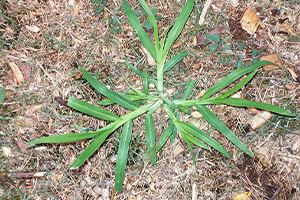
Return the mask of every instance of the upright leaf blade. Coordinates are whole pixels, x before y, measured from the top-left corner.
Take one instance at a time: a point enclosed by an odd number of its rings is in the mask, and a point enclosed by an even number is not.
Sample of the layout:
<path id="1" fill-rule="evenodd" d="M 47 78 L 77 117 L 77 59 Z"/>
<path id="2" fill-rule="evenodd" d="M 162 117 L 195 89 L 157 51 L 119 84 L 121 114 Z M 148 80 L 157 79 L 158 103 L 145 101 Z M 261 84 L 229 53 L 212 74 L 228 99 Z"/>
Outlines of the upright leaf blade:
<path id="1" fill-rule="evenodd" d="M 194 5 L 194 0 L 187 0 L 187 2 L 184 6 L 174 25 L 170 31 L 168 37 L 164 46 L 163 55 L 162 57 L 165 57 L 169 51 L 170 48 L 177 38 L 181 32 L 192 10 Z"/>
<path id="2" fill-rule="evenodd" d="M 153 27 L 154 31 L 155 43 L 156 53 L 158 53 L 160 48 L 159 39 L 158 26 L 155 18 L 152 12 L 144 0 L 139 0 L 139 1 L 141 4 L 143 8 L 146 12 L 149 18 L 149 20 L 151 24 Z"/>
<path id="3" fill-rule="evenodd" d="M 124 178 L 126 166 L 128 155 L 129 148 L 132 132 L 132 120 L 129 121 L 125 123 L 121 134 L 121 138 L 119 144 L 117 158 L 116 164 L 115 179 L 115 189 L 120 192 L 122 191 L 122 186 Z"/>
<path id="4" fill-rule="evenodd" d="M 144 94 L 149 95 L 149 77 L 145 72 L 144 76 L 143 91 Z"/>
<path id="5" fill-rule="evenodd" d="M 221 120 L 206 107 L 204 106 L 196 106 L 197 108 L 206 120 L 214 127 L 218 130 L 235 145 L 244 152 L 251 157 L 253 157 L 253 155 L 241 141 L 229 130 L 227 126 L 223 124 Z"/>
<path id="6" fill-rule="evenodd" d="M 171 135 L 173 131 L 174 127 L 174 125 L 172 121 L 171 121 L 169 125 L 165 130 L 162 135 L 158 143 L 157 142 L 156 152 L 158 152 L 163 146 Z"/>
<path id="7" fill-rule="evenodd" d="M 81 71 L 85 79 L 98 91 L 102 94 L 110 99 L 116 103 L 130 110 L 135 110 L 138 108 L 135 103 L 127 99 L 116 92 L 113 91 L 109 89 L 102 83 L 97 80 L 85 70 L 81 69 Z"/>
<path id="8" fill-rule="evenodd" d="M 146 50 L 148 51 L 153 58 L 153 59 L 157 61 L 157 59 L 155 47 L 151 40 L 147 34 L 144 30 L 135 14 L 134 13 L 131 9 L 129 4 L 124 0 L 121 2 L 123 3 L 123 7 L 125 11 L 127 17 L 131 25 L 138 35 L 138 36 Z"/>
<path id="9" fill-rule="evenodd" d="M 5 98 L 5 88 L 3 87 L 1 88 L 0 89 L 0 107 L 3 103 Z"/>
<path id="10" fill-rule="evenodd" d="M 101 119 L 109 121 L 115 121 L 121 118 L 118 117 L 118 116 L 113 113 L 109 111 L 99 107 L 77 99 L 74 97 L 69 97 L 68 102 L 68 106 L 72 107 L 72 108 L 89 115 Z"/>
<path id="11" fill-rule="evenodd" d="M 156 164 L 156 159 L 155 142 L 155 131 L 154 122 L 152 114 L 147 114 L 146 117 L 145 125 L 146 127 L 146 140 L 148 151 L 148 155 L 152 164 Z"/>

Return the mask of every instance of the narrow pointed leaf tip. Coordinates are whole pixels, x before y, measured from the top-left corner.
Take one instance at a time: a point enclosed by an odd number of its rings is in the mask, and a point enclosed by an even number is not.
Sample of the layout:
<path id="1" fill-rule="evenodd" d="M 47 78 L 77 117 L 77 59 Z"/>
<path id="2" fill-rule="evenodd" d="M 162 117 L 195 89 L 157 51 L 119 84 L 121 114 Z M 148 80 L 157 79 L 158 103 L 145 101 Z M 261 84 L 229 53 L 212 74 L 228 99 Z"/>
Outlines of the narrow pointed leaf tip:
<path id="1" fill-rule="evenodd" d="M 129 148 L 132 132 L 132 119 L 124 124 L 123 129 L 121 134 L 121 138 L 119 144 L 117 158 L 116 166 L 115 181 L 115 189 L 120 192 L 122 191 L 122 186 L 124 178 L 127 161 Z"/>
<path id="2" fill-rule="evenodd" d="M 157 61 L 157 59 L 155 47 L 153 43 L 141 25 L 138 19 L 132 10 L 129 4 L 124 0 L 122 1 L 123 7 L 123 8 L 125 11 L 127 17 L 131 25 L 136 32 L 143 45 L 153 58 L 153 59 Z"/>
<path id="3" fill-rule="evenodd" d="M 113 91 L 109 89 L 102 83 L 95 79 L 93 76 L 83 69 L 81 69 L 81 71 L 85 79 L 99 92 L 121 106 L 130 110 L 135 110 L 138 108 L 136 104 L 133 102 L 127 99 L 116 92 Z"/>

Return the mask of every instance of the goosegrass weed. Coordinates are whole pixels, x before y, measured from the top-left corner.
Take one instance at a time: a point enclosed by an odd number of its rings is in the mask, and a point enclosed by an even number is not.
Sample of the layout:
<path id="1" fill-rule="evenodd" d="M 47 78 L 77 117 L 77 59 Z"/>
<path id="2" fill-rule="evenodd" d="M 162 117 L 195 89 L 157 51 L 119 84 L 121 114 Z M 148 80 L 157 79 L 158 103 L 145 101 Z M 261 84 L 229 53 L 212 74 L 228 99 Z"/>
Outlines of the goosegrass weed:
<path id="1" fill-rule="evenodd" d="M 109 99 L 99 102 L 100 106 L 96 106 L 86 102 L 79 100 L 74 97 L 69 97 L 68 102 L 68 106 L 76 110 L 91 116 L 111 122 L 99 130 L 70 134 L 49 136 L 29 142 L 28 145 L 44 143 L 64 143 L 77 141 L 87 139 L 94 139 L 89 145 L 76 159 L 71 166 L 72 169 L 79 168 L 104 142 L 108 136 L 118 129 L 122 128 L 121 136 L 118 148 L 115 175 L 115 189 L 121 192 L 124 178 L 128 155 L 129 148 L 132 135 L 133 120 L 138 117 L 145 114 L 145 132 L 147 148 L 147 154 L 152 164 L 156 164 L 156 155 L 161 149 L 169 138 L 172 138 L 179 133 L 189 148 L 194 164 L 196 164 L 192 144 L 201 148 L 209 150 L 211 147 L 222 153 L 225 157 L 230 158 L 230 156 L 226 149 L 217 141 L 196 127 L 179 119 L 180 111 L 189 114 L 189 107 L 196 107 L 206 121 L 218 130 L 236 146 L 248 156 L 253 157 L 252 153 L 208 107 L 208 105 L 223 104 L 239 107 L 253 107 L 264 110 L 267 110 L 280 115 L 291 117 L 296 116 L 292 113 L 274 105 L 237 98 L 231 98 L 230 96 L 238 91 L 250 81 L 256 74 L 259 68 L 263 66 L 273 64 L 267 61 L 259 61 L 251 65 L 239 68 L 233 71 L 205 92 L 205 93 L 200 99 L 193 99 L 191 95 L 196 81 L 191 79 L 187 82 L 183 95 L 183 99 L 178 97 L 174 98 L 170 97 L 165 94 L 164 73 L 170 70 L 180 61 L 189 54 L 186 50 L 181 51 L 167 61 L 170 49 L 182 30 L 194 6 L 194 0 L 187 0 L 175 23 L 169 26 L 165 32 L 163 37 L 159 39 L 159 32 L 157 23 L 153 13 L 144 0 L 139 1 L 146 13 L 153 28 L 154 43 L 150 38 L 144 29 L 136 15 L 127 2 L 123 0 L 122 4 L 129 22 L 137 34 L 142 44 L 156 62 L 156 77 L 151 76 L 146 73 L 139 70 L 127 61 L 125 62 L 129 68 L 143 79 L 143 89 L 139 90 L 131 86 L 129 82 L 125 80 L 130 90 L 125 93 L 120 93 L 109 89 L 86 70 L 81 69 L 83 77 L 99 92 Z M 163 132 L 157 143 L 156 142 L 155 126 L 153 114 L 158 108 L 162 108 L 169 118 L 170 122 L 168 126 Z M 111 104 L 116 104 L 131 111 L 127 114 L 119 116 L 103 108 Z M 222 94 L 220 91 L 234 83 L 246 74 L 247 76 L 226 92 Z M 150 82 L 155 85 L 156 92 L 150 92 L 149 87 Z"/>

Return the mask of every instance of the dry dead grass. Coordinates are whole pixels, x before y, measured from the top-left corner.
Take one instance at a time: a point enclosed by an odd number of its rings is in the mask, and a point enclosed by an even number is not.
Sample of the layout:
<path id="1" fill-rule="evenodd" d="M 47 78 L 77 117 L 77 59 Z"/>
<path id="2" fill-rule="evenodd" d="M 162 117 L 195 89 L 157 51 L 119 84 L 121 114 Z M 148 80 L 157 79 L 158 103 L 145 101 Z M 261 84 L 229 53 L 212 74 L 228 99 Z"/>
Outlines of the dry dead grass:
<path id="1" fill-rule="evenodd" d="M 121 23 L 122 33 L 113 35 L 109 29 L 108 19 L 114 16 L 125 17 L 119 1 L 110 1 L 100 15 L 95 15 L 94 6 L 91 1 L 52 1 L 23 1 L 10 0 L 1 2 L 0 32 L 1 40 L 0 86 L 6 86 L 6 99 L 3 107 L 11 112 L 0 108 L 1 116 L 9 116 L 5 119 L 0 119 L 1 146 L 12 150 L 8 158 L 1 154 L 0 193 L 6 199 L 192 199 L 232 199 L 234 195 L 249 191 L 253 192 L 249 199 L 299 199 L 300 159 L 299 117 L 293 120 L 276 115 L 266 124 L 256 130 L 248 130 L 245 126 L 248 119 L 255 115 L 251 110 L 220 106 L 212 108 L 218 115 L 244 143 L 248 143 L 257 156 L 254 160 L 244 156 L 214 129 L 210 133 L 216 138 L 234 155 L 231 161 L 214 152 L 196 150 L 198 170 L 198 177 L 195 172 L 192 161 L 186 146 L 179 140 L 172 146 L 170 142 L 158 155 L 159 160 L 157 166 L 152 166 L 145 157 L 144 130 L 136 125 L 125 180 L 123 193 L 115 193 L 114 188 L 114 171 L 119 133 L 112 135 L 102 147 L 79 170 L 71 171 L 69 167 L 90 141 L 77 142 L 72 144 L 48 145 L 24 148 L 24 143 L 44 136 L 77 132 L 73 124 L 93 129 L 103 127 L 106 123 L 78 113 L 65 106 L 64 102 L 70 95 L 94 103 L 102 98 L 85 82 L 79 77 L 74 78 L 80 66 L 98 75 L 103 82 L 118 91 L 125 91 L 125 84 L 121 77 L 124 76 L 138 87 L 141 83 L 139 78 L 132 74 L 124 65 L 124 52 L 132 63 L 140 63 L 137 67 L 150 71 L 139 42 L 128 22 Z M 192 53 L 174 71 L 167 76 L 168 80 L 177 82 L 173 89 L 179 89 L 180 84 L 190 78 L 197 79 L 197 92 L 208 88 L 234 68 L 233 65 L 220 65 L 220 59 L 229 55 L 219 54 L 210 55 L 207 50 L 194 45 L 195 37 L 205 33 L 217 27 L 223 27 L 222 37 L 227 37 L 226 44 L 235 44 L 239 41 L 245 42 L 248 47 L 239 53 L 243 53 L 247 59 L 251 58 L 251 50 L 265 48 L 265 54 L 277 53 L 283 59 L 284 69 L 267 72 L 262 70 L 242 92 L 243 98 L 279 105 L 299 114 L 300 86 L 298 81 L 291 78 L 288 68 L 292 69 L 299 76 L 299 10 L 299 5 L 295 3 L 281 2 L 280 9 L 268 1 L 262 1 L 260 5 L 252 1 L 248 1 L 249 5 L 258 12 L 265 21 L 266 28 L 259 28 L 256 38 L 250 36 L 241 31 L 237 22 L 247 4 L 242 3 L 234 9 L 229 3 L 213 2 L 218 9 L 210 9 L 207 15 L 207 26 L 198 27 L 194 23 L 199 16 L 203 5 L 197 1 L 194 11 L 174 50 L 176 52 L 186 47 Z M 163 16 L 159 26 L 165 28 L 174 21 L 184 1 L 158 1 L 152 2 L 151 7 L 159 9 L 159 14 Z M 8 62 L 17 64 L 24 76 L 24 84 L 18 85 L 9 67 Z M 278 21 L 288 17 L 288 25 L 298 34 L 294 37 L 285 29 L 278 25 Z M 178 145 L 184 149 L 178 156 L 173 156 L 173 150 Z M 126 112 L 113 105 L 110 110 L 118 114 Z M 41 178 L 31 178 L 37 172 L 47 172 Z M 164 116 L 158 113 L 157 121 L 164 121 Z M 203 128 L 209 132 L 211 128 L 204 122 Z M 159 135 L 163 127 L 163 124 L 156 128 Z M 131 5 L 137 5 L 137 1 L 130 0 Z"/>

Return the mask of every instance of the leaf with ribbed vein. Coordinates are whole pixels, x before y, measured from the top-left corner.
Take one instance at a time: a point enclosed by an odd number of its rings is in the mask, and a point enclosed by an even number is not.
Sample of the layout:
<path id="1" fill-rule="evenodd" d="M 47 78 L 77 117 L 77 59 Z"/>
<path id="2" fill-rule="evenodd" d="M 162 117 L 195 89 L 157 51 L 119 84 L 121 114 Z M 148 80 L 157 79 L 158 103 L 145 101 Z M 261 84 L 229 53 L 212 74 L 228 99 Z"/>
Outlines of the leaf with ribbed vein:
<path id="1" fill-rule="evenodd" d="M 188 55 L 188 52 L 185 50 L 181 52 L 172 57 L 172 58 L 165 63 L 163 71 L 165 72 L 170 70 L 172 68 L 186 56 Z"/>
<path id="2" fill-rule="evenodd" d="M 188 134 L 186 134 L 185 137 L 187 139 L 194 144 L 204 149 L 209 150 L 209 147 L 201 142 L 199 140 Z"/>
<path id="3" fill-rule="evenodd" d="M 188 99 L 192 93 L 195 83 L 195 80 L 189 79 L 187 83 L 186 88 L 184 92 L 184 99 Z"/>
<path id="4" fill-rule="evenodd" d="M 233 71 L 228 75 L 225 77 L 220 81 L 213 86 L 208 90 L 206 92 L 201 98 L 202 99 L 207 99 L 213 95 L 214 94 L 225 88 L 238 79 L 243 76 L 263 66 L 268 65 L 274 65 L 274 63 L 267 61 L 259 61 L 255 63 L 255 64 L 237 69 Z"/>
<path id="5" fill-rule="evenodd" d="M 266 110 L 282 115 L 288 116 L 291 117 L 295 117 L 296 115 L 286 110 L 276 106 L 270 104 L 258 102 L 248 100 L 244 99 L 236 98 L 228 98 L 224 99 L 218 99 L 214 101 L 211 101 L 215 104 L 225 104 L 240 107 L 254 107 L 259 109 Z"/>
<path id="6" fill-rule="evenodd" d="M 88 103 L 77 99 L 74 97 L 69 97 L 68 102 L 68 106 L 72 107 L 72 108 L 89 115 L 101 119 L 109 121 L 115 121 L 119 119 L 120 119 L 117 115 L 109 111 L 94 105 Z"/>
<path id="7" fill-rule="evenodd" d="M 227 126 L 223 124 L 221 120 L 206 107 L 204 106 L 196 106 L 197 108 L 206 120 L 214 127 L 218 130 L 235 145 L 244 152 L 251 157 L 253 157 L 253 155 L 241 141 L 229 130 Z"/>
<path id="8" fill-rule="evenodd" d="M 124 0 L 123 1 L 123 7 L 125 11 L 127 17 L 131 25 L 138 35 L 138 36 L 146 50 L 148 51 L 155 61 L 157 58 L 154 44 L 153 43 L 141 25 L 138 19 L 134 13 L 131 9 L 129 4 Z"/>
<path id="9" fill-rule="evenodd" d="M 166 128 L 161 137 L 158 143 L 157 142 L 156 152 L 158 152 L 164 145 L 168 139 L 171 135 L 173 131 L 174 127 L 174 126 L 173 122 L 170 122 L 169 126 Z"/>
<path id="10" fill-rule="evenodd" d="M 129 148 L 132 132 L 132 119 L 124 124 L 123 129 L 121 134 L 121 138 L 119 144 L 117 157 L 115 175 L 115 189 L 120 192 L 122 191 L 122 186 L 124 178 L 126 166 L 128 155 Z"/>
<path id="11" fill-rule="evenodd" d="M 70 169 L 74 169 L 78 168 L 94 153 L 103 143 L 108 136 L 113 130 L 107 130 L 103 132 L 98 136 L 98 137 L 94 139 L 92 143 L 87 147 L 73 163 L 70 168 Z"/>
<path id="12" fill-rule="evenodd" d="M 155 142 L 155 131 L 154 122 L 152 114 L 147 114 L 146 117 L 145 125 L 146 129 L 146 140 L 148 151 L 148 155 L 152 164 L 156 164 L 156 159 Z"/>
<path id="13" fill-rule="evenodd" d="M 226 149 L 218 142 L 214 139 L 212 138 L 196 127 L 188 123 L 180 121 L 176 122 L 187 132 L 196 137 L 200 140 L 211 146 L 215 149 L 223 154 L 227 157 L 229 158 L 230 157 Z"/>
<path id="14" fill-rule="evenodd" d="M 165 57 L 167 53 L 168 53 L 170 48 L 177 38 L 181 32 L 189 16 L 192 11 L 194 4 L 194 0 L 188 0 L 184 6 L 175 23 L 171 29 L 165 43 L 163 51 L 163 56 L 161 57 Z"/>
<path id="15" fill-rule="evenodd" d="M 40 138 L 31 142 L 27 143 L 27 145 L 39 144 L 44 143 L 64 143 L 78 141 L 86 139 L 92 138 L 100 134 L 99 130 L 94 132 L 92 132 L 76 133 L 72 134 L 56 135 Z"/>
<path id="16" fill-rule="evenodd" d="M 250 81 L 254 76 L 257 72 L 257 70 L 254 70 L 251 74 L 244 79 L 236 85 L 233 87 L 235 88 L 233 88 L 227 92 L 217 97 L 217 99 L 223 99 L 233 94 L 238 91 Z"/>
<path id="17" fill-rule="evenodd" d="M 127 99 L 116 92 L 113 91 L 109 89 L 102 83 L 97 80 L 85 70 L 81 69 L 81 71 L 85 79 L 99 92 L 113 101 L 118 104 L 130 110 L 135 110 L 138 108 L 135 104 L 135 103 Z"/>

